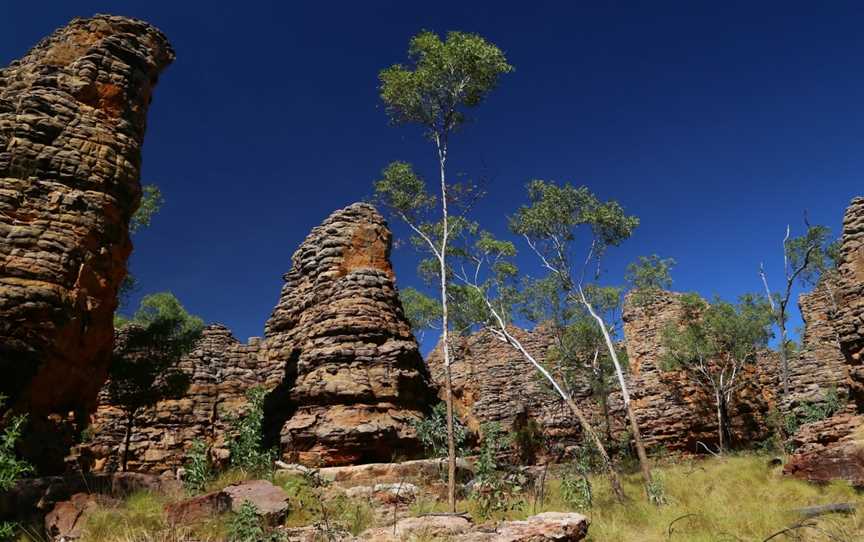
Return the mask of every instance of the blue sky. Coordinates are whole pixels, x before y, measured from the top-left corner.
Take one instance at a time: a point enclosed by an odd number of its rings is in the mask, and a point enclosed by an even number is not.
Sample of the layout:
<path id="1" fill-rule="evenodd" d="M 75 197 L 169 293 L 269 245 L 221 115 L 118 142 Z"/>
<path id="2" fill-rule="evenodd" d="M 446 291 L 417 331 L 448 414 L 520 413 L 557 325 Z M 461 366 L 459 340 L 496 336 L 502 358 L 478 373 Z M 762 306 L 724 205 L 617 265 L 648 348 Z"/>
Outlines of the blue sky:
<path id="1" fill-rule="evenodd" d="M 839 233 L 843 210 L 853 196 L 864 193 L 864 78 L 862 74 L 864 6 L 861 2 L 519 2 L 439 2 L 434 5 L 416 2 L 109 2 L 81 1 L 6 2 L 0 24 L 0 64 L 5 65 L 70 18 L 104 12 L 141 17 L 161 28 L 175 45 L 177 60 L 160 79 L 149 118 L 142 182 L 159 184 L 167 201 L 151 228 L 136 236 L 132 265 L 143 294 L 171 289 L 193 313 L 229 325 L 240 339 L 260 335 L 279 294 L 282 274 L 290 268 L 290 256 L 309 231 L 335 209 L 369 196 L 379 170 L 394 159 L 412 161 L 423 174 L 434 176 L 433 150 L 416 129 L 389 127 L 377 95 L 377 71 L 404 58 L 409 37 L 421 29 L 475 31 L 500 46 L 517 69 L 476 113 L 474 121 L 451 142 L 452 172 L 489 178 L 490 195 L 476 208 L 475 218 L 491 230 L 504 234 L 507 215 L 525 200 L 524 184 L 533 177 L 588 185 L 603 198 L 615 198 L 643 221 L 635 236 L 606 259 L 607 282 L 620 282 L 626 265 L 639 255 L 655 253 L 676 259 L 675 288 L 730 298 L 762 288 L 756 270 L 764 259 L 773 283 L 779 285 L 782 264 L 781 241 L 787 222 L 800 232 L 803 213 Z M 415 285 L 416 254 L 406 247 L 393 252 L 399 286 Z M 535 263 L 522 245 L 524 271 L 538 273 Z"/>

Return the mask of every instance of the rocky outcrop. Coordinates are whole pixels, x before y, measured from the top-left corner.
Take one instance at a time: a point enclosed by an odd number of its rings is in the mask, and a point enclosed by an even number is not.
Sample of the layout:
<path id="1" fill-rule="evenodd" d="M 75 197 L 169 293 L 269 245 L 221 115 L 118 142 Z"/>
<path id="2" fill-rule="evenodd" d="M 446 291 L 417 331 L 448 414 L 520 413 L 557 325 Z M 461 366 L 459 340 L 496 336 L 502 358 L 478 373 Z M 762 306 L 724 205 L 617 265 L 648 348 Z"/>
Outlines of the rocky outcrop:
<path id="1" fill-rule="evenodd" d="M 244 412 L 246 404 L 246 391 L 259 385 L 271 390 L 280 384 L 282 377 L 282 367 L 259 361 L 260 340 L 253 337 L 248 344 L 240 343 L 225 326 L 214 324 L 206 327 L 196 348 L 179 362 L 178 368 L 190 377 L 190 384 L 182 398 L 164 400 L 136 415 L 130 446 L 128 470 L 142 472 L 161 473 L 174 470 L 182 465 L 187 451 L 193 441 L 199 439 L 209 444 L 216 459 L 226 460 L 228 456 L 227 440 L 230 435 L 230 419 Z M 120 468 L 126 425 L 126 415 L 118 405 L 113 404 L 106 384 L 99 396 L 99 405 L 94 414 L 88 432 L 92 437 L 80 447 L 79 454 L 85 470 L 115 471 Z"/>
<path id="2" fill-rule="evenodd" d="M 836 280 L 831 292 L 832 308 L 830 321 L 836 332 L 836 339 L 845 360 L 848 373 L 847 387 L 853 406 L 830 418 L 803 426 L 791 441 L 797 448 L 796 453 L 784 468 L 785 474 L 812 481 L 822 482 L 839 479 L 845 480 L 858 487 L 864 487 L 864 415 L 864 365 L 864 197 L 854 198 L 845 213 L 841 245 L 841 253 Z"/>
<path id="3" fill-rule="evenodd" d="M 314 228 L 292 257 L 292 269 L 285 275 L 280 300 L 266 325 L 264 360 L 285 366 L 285 390 L 290 390 L 291 411 L 280 432 L 284 458 L 306 464 L 333 465 L 392 460 L 394 455 L 412 455 L 420 450 L 411 421 L 420 417 L 432 398 L 425 367 L 398 298 L 389 257 L 392 235 L 381 215 L 369 204 L 354 204 L 330 215 L 320 226 Z"/>
<path id="4" fill-rule="evenodd" d="M 846 387 L 847 373 L 847 366 L 838 341 L 837 334 L 832 318 L 836 305 L 837 277 L 831 274 L 824 276 L 812 291 L 799 296 L 799 308 L 804 324 L 804 331 L 801 340 L 801 348 L 799 354 L 790 360 L 790 395 L 784 406 L 784 410 L 792 410 L 805 403 L 818 403 L 824 401 L 827 392 L 832 389 L 843 391 Z"/>
<path id="5" fill-rule="evenodd" d="M 837 311 L 834 323 L 841 349 L 848 364 L 849 376 L 849 386 L 852 398 L 857 402 L 859 411 L 864 412 L 864 196 L 853 199 L 844 216 L 844 220 L 839 268 L 839 282 L 837 290 Z"/>
<path id="6" fill-rule="evenodd" d="M 534 422 L 547 440 L 563 446 L 578 443 L 582 430 L 566 405 L 546 383 L 531 364 L 516 350 L 487 331 L 481 331 L 468 336 L 453 338 L 454 360 L 450 368 L 455 410 L 473 433 L 479 432 L 481 425 L 490 422 L 498 422 L 506 432 L 517 431 L 526 428 L 528 423 Z M 546 359 L 555 338 L 550 329 L 539 326 L 534 330 L 526 331 L 512 326 L 510 331 L 535 359 Z M 426 359 L 434 382 L 438 385 L 440 398 L 444 399 L 445 376 L 442 345 L 439 343 Z M 585 378 L 573 391 L 574 400 L 590 414 L 598 409 L 591 400 L 590 385 Z"/>
<path id="7" fill-rule="evenodd" d="M 646 447 L 695 453 L 704 451 L 699 442 L 712 445 L 717 443 L 717 424 L 713 398 L 680 372 L 663 370 L 662 361 L 665 351 L 662 338 L 664 327 L 679 322 L 683 313 L 682 294 L 674 292 L 659 292 L 649 302 L 635 303 L 632 296 L 626 297 L 623 315 L 623 325 L 630 369 L 627 379 L 637 417 Z M 762 352 L 759 359 L 742 377 L 742 388 L 728 408 L 731 435 L 734 442 L 751 442 L 765 438 L 769 432 L 764 419 L 772 403 L 777 361 L 770 352 Z M 616 393 L 613 398 L 621 400 Z"/>
<path id="8" fill-rule="evenodd" d="M 17 409 L 31 413 L 31 423 L 38 424 L 49 414 L 83 410 L 93 405 L 110 357 L 118 287 L 126 274 L 126 261 L 131 249 L 127 226 L 140 201 L 139 174 L 147 111 L 159 74 L 175 57 L 165 36 L 147 23 L 127 18 L 100 15 L 89 19 L 76 19 L 40 42 L 21 59 L 0 70 L 0 374 L 0 392 L 10 397 Z"/>

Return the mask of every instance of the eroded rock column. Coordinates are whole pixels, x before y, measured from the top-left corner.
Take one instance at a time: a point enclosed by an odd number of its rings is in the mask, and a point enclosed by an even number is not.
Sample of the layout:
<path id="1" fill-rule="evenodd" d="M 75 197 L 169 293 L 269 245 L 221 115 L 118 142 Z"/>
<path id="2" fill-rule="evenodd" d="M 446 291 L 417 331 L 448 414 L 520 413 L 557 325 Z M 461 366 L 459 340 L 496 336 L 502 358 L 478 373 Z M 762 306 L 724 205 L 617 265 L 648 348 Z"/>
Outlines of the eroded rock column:
<path id="1" fill-rule="evenodd" d="M 103 382 L 112 347 L 113 330 L 112 319 L 117 303 L 117 290 L 126 273 L 126 262 L 131 249 L 127 225 L 140 200 L 139 175 L 147 109 L 159 74 L 175 57 L 165 36 L 147 23 L 127 18 L 101 15 L 88 19 L 76 19 L 36 45 L 27 55 L 0 71 L 0 374 L 0 392 L 9 396 L 18 409 L 30 412 L 35 419 L 53 412 L 63 413 L 91 406 Z"/>

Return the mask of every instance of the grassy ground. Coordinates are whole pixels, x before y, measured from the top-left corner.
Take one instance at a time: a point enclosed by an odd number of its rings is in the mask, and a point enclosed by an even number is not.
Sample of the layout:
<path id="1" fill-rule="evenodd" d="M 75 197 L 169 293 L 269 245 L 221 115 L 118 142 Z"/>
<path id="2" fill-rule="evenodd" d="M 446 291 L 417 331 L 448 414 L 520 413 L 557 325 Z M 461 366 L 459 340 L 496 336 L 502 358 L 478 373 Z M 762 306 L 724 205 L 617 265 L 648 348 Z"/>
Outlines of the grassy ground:
<path id="1" fill-rule="evenodd" d="M 624 506 L 612 501 L 606 480 L 601 476 L 592 477 L 594 501 L 591 509 L 582 511 L 592 522 L 588 539 L 595 542 L 744 541 L 761 542 L 772 534 L 801 521 L 793 509 L 814 505 L 845 502 L 857 503 L 862 510 L 859 515 L 835 515 L 807 521 L 804 527 L 771 540 L 778 541 L 817 541 L 848 542 L 864 540 L 864 497 L 844 483 L 818 486 L 782 477 L 777 468 L 768 466 L 769 457 L 760 455 L 741 455 L 693 461 L 666 462 L 654 471 L 664 486 L 668 504 L 658 507 L 650 504 L 644 496 L 638 474 L 626 475 L 624 481 L 629 500 Z M 216 518 L 202 525 L 173 529 L 166 523 L 163 510 L 167 497 L 146 493 L 139 493 L 114 506 L 105 506 L 89 518 L 82 542 L 180 542 L 187 536 L 203 542 L 224 540 L 228 517 Z M 375 509 L 366 499 L 350 499 L 329 488 L 314 488 L 302 477 L 288 476 L 274 479 L 291 495 L 291 511 L 285 526 L 294 527 L 328 521 L 354 534 L 387 521 L 389 511 Z M 477 522 L 524 518 L 543 511 L 569 511 L 575 509 L 562 498 L 561 481 L 550 475 L 543 502 L 529 494 L 516 495 L 489 519 L 481 517 L 476 503 L 470 499 L 459 501 L 459 508 L 472 514 Z M 419 498 L 407 511 L 413 515 L 445 510 L 447 504 L 433 494 Z M 212 491 L 246 477 L 235 471 L 224 474 L 209 486 Z M 43 540 L 36 536 L 20 540 Z"/>

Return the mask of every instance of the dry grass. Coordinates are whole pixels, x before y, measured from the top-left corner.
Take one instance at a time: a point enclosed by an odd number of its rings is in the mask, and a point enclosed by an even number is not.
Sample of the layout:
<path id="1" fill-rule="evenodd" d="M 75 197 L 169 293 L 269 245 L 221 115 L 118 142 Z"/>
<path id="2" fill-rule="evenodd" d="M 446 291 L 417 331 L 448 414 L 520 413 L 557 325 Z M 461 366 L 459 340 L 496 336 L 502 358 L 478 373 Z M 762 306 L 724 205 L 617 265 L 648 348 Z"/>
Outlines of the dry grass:
<path id="1" fill-rule="evenodd" d="M 760 455 L 742 455 L 696 461 L 669 463 L 655 470 L 656 476 L 662 480 L 669 503 L 661 507 L 652 506 L 644 496 L 638 474 L 624 476 L 624 485 L 630 501 L 622 506 L 612 500 L 606 479 L 601 476 L 593 477 L 594 506 L 585 513 L 592 521 L 588 540 L 595 542 L 698 542 L 733 541 L 762 542 L 770 535 L 800 521 L 793 509 L 823 504 L 847 502 L 856 503 L 863 512 L 847 516 L 835 515 L 809 520 L 806 527 L 774 538 L 772 542 L 809 541 L 851 542 L 864 539 L 864 497 L 846 484 L 840 483 L 818 486 L 783 477 L 777 468 L 767 466 L 769 457 Z M 163 512 L 165 497 L 139 492 L 118 505 L 101 508 L 88 519 L 82 542 L 177 542 L 188 539 L 210 542 L 224 540 L 227 516 L 180 530 L 172 529 L 166 524 Z M 322 523 L 325 514 L 328 522 L 356 534 L 376 524 L 375 508 L 366 499 L 350 499 L 327 488 L 315 488 L 299 476 L 277 476 L 274 481 L 288 492 L 291 498 L 291 511 L 285 525 L 291 527 Z M 508 503 L 508 509 L 486 520 L 480 519 L 475 502 L 460 499 L 459 508 L 472 514 L 477 522 L 524 518 L 543 511 L 568 511 L 573 509 L 562 499 L 559 480 L 549 477 L 545 502 L 535 502 L 532 496 L 522 495 Z M 446 510 L 446 502 L 431 496 L 422 496 L 409 508 L 412 516 Z M 243 473 L 227 472 L 211 485 L 215 489 L 243 479 Z"/>

